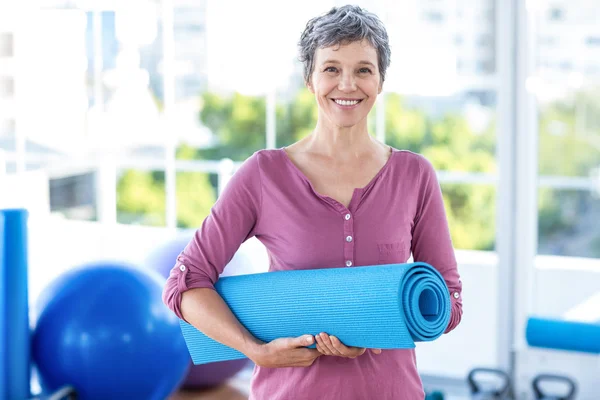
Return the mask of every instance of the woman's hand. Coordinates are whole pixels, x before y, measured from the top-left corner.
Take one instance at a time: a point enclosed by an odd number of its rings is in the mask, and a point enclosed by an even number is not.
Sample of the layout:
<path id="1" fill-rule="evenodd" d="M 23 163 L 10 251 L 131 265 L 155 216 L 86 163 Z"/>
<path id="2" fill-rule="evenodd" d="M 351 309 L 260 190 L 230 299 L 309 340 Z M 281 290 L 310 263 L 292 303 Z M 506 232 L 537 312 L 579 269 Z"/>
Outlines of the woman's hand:
<path id="1" fill-rule="evenodd" d="M 260 344 L 254 354 L 250 357 L 254 363 L 261 367 L 273 368 L 292 367 L 309 367 L 321 354 L 318 350 L 306 348 L 314 343 L 314 339 L 312 335 L 304 335 L 296 338 L 280 338 L 267 343 Z"/>
<path id="2" fill-rule="evenodd" d="M 315 336 L 317 343 L 316 347 L 319 352 L 324 355 L 337 356 L 349 358 L 355 358 L 365 353 L 367 349 L 359 347 L 349 347 L 344 345 L 337 337 L 329 335 L 325 333 L 321 333 Z M 381 349 L 370 349 L 375 354 L 381 354 Z"/>

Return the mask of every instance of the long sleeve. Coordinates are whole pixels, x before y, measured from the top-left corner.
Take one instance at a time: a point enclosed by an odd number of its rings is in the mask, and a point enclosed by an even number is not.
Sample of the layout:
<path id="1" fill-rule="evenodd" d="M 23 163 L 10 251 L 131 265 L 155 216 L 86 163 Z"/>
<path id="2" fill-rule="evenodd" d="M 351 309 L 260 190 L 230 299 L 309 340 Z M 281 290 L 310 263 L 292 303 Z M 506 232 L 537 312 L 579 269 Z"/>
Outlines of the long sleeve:
<path id="1" fill-rule="evenodd" d="M 243 242 L 255 235 L 260 215 L 262 202 L 261 175 L 259 163 L 260 152 L 257 152 L 243 163 L 239 170 L 235 172 L 222 193 L 213 206 L 209 215 L 204 221 L 191 240 L 182 252 L 177 258 L 168 278 L 163 291 L 163 301 L 179 318 L 183 319 L 180 307 L 182 295 L 185 291 L 195 288 L 212 288 L 225 267 Z"/>
<path id="2" fill-rule="evenodd" d="M 442 275 L 448 287 L 451 301 L 451 316 L 446 333 L 454 329 L 460 322 L 462 315 L 462 286 L 450 234 L 441 191 L 434 168 L 428 160 L 422 158 L 420 174 L 417 210 L 412 233 L 412 242 L 411 249 L 415 261 L 425 262 L 435 267 Z"/>

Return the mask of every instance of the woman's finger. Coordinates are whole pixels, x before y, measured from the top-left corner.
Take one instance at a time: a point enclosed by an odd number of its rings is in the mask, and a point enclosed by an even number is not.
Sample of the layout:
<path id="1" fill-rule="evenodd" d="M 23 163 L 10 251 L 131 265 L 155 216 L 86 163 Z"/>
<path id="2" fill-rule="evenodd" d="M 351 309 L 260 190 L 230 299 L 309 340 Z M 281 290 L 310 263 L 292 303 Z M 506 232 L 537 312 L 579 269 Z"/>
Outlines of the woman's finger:
<path id="1" fill-rule="evenodd" d="M 334 336 L 330 336 L 331 341 L 336 351 L 345 357 L 349 357 L 353 358 L 362 355 L 366 350 L 365 348 L 355 347 L 349 347 L 344 345 L 338 338 Z"/>
<path id="2" fill-rule="evenodd" d="M 345 355 L 339 351 L 334 345 L 331 340 L 331 337 L 327 334 L 322 332 L 319 336 L 321 337 L 322 342 L 327 348 L 331 353 L 331 355 L 341 356 Z"/>
<path id="3" fill-rule="evenodd" d="M 317 343 L 317 347 L 318 351 L 324 355 L 336 355 L 332 353 L 332 352 L 324 342 L 324 341 L 321 335 L 317 334 L 315 337 Z"/>
<path id="4" fill-rule="evenodd" d="M 371 349 L 371 351 L 375 354 L 381 354 L 382 350 L 380 349 Z"/>
<path id="5" fill-rule="evenodd" d="M 332 355 L 327 348 L 317 342 L 316 348 L 321 354 L 326 355 Z"/>

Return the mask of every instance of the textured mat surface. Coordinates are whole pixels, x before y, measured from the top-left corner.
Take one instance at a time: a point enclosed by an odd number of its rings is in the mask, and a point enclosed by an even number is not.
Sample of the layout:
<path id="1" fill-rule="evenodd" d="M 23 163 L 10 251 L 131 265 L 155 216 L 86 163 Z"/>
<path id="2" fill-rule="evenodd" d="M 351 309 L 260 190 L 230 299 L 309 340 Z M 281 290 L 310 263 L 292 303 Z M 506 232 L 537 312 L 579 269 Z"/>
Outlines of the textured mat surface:
<path id="1" fill-rule="evenodd" d="M 219 278 L 215 287 L 241 323 L 256 337 L 265 342 L 282 337 L 292 337 L 323 332 L 337 336 L 344 344 L 351 346 L 388 349 L 413 348 L 415 341 L 433 341 L 445 331 L 450 317 L 450 298 L 448 289 L 441 275 L 430 265 L 423 263 L 411 263 L 361 267 L 283 271 Z M 200 364 L 246 357 L 242 353 L 212 340 L 188 323 L 181 321 L 182 332 L 194 363 Z"/>
<path id="2" fill-rule="evenodd" d="M 526 331 L 526 337 L 527 341 L 530 346 L 554 349 L 566 350 L 593 353 L 600 353 L 600 323 L 595 324 L 554 319 L 549 319 L 534 317 L 528 319 Z"/>

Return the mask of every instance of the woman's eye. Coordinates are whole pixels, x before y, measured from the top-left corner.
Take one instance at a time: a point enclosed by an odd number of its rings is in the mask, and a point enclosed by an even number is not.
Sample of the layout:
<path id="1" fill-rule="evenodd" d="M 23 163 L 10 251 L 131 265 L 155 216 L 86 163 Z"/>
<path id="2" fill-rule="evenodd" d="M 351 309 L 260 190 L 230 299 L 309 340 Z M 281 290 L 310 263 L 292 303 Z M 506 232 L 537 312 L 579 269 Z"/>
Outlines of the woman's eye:
<path id="1" fill-rule="evenodd" d="M 325 72 L 337 72 L 337 69 L 334 67 L 327 67 L 325 70 Z"/>
<path id="2" fill-rule="evenodd" d="M 368 68 L 362 68 L 358 71 L 361 73 L 371 73 L 371 70 Z"/>

